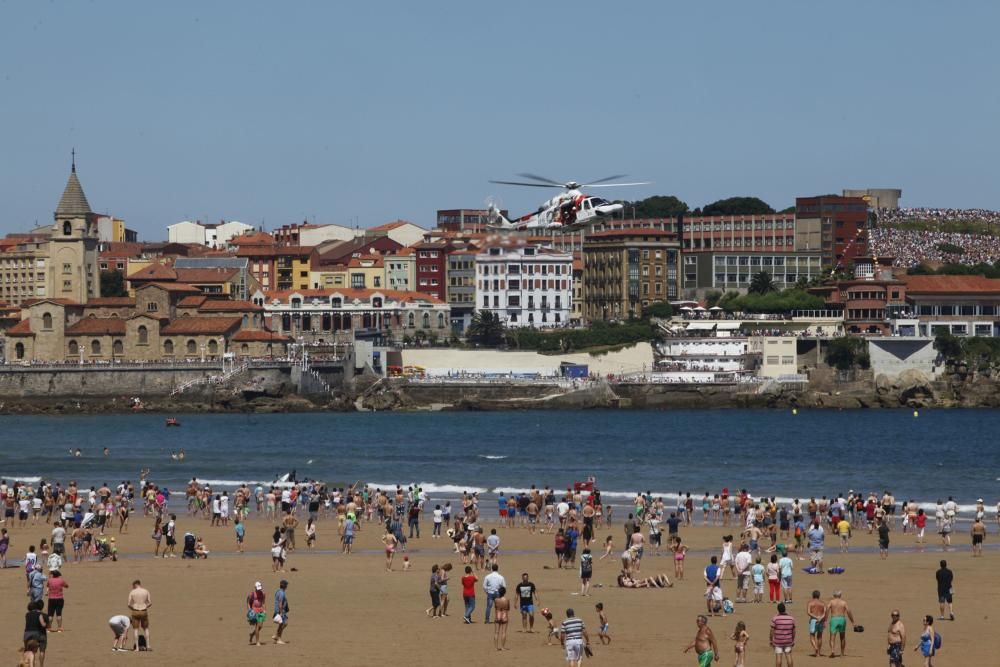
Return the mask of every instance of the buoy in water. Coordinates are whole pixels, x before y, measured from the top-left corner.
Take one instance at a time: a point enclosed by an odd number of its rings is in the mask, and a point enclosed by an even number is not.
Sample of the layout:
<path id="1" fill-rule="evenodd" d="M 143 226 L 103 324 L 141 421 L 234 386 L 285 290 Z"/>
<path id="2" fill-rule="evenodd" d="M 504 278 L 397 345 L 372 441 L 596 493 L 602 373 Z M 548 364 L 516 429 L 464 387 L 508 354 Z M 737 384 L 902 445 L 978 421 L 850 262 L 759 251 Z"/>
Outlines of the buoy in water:
<path id="1" fill-rule="evenodd" d="M 919 416 L 919 411 L 915 410 L 913 412 L 913 416 L 914 418 L 918 418 Z"/>
<path id="2" fill-rule="evenodd" d="M 797 408 L 793 408 L 792 411 L 792 416 L 797 415 Z"/>

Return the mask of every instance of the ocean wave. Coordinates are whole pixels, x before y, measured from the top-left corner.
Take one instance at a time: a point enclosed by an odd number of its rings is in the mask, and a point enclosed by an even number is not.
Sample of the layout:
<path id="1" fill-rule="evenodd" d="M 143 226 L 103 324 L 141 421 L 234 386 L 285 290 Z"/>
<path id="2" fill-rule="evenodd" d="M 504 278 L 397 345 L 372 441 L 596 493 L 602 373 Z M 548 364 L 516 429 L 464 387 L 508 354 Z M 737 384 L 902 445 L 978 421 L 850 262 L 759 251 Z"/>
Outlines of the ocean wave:
<path id="1" fill-rule="evenodd" d="M 32 484 L 40 482 L 42 478 L 38 476 L 31 476 L 9 475 L 0 475 L 0 479 L 6 480 L 9 482 L 15 482 L 32 483 Z"/>
<path id="2" fill-rule="evenodd" d="M 248 486 L 280 486 L 287 483 L 274 481 L 254 480 L 237 480 L 215 479 L 207 479 L 195 478 L 199 484 L 214 487 L 236 488 L 244 484 Z"/>
<path id="3" fill-rule="evenodd" d="M 508 455 L 487 455 L 481 454 L 477 457 L 489 460 L 500 460 L 508 458 Z"/>
<path id="4" fill-rule="evenodd" d="M 438 484 L 431 482 L 409 482 L 407 483 L 399 483 L 398 486 L 405 488 L 411 486 L 419 487 L 429 494 L 433 494 L 437 493 L 442 494 L 460 495 L 463 493 L 471 493 L 484 494 L 490 492 L 491 489 L 473 486 L 465 486 L 453 484 Z M 397 487 L 397 483 L 383 483 L 371 481 L 365 484 L 371 488 L 376 488 L 384 490 L 391 490 Z"/>

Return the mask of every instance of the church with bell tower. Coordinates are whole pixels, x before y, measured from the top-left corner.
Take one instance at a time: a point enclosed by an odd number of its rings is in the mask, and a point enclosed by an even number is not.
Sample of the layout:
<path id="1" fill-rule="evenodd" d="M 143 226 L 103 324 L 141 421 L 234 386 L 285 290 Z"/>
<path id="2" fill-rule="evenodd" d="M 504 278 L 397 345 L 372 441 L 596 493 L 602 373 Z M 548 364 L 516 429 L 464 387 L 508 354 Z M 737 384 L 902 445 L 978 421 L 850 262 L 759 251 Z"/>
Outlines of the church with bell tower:
<path id="1" fill-rule="evenodd" d="M 54 222 L 49 239 L 48 248 L 47 286 L 46 293 L 50 298 L 66 299 L 85 304 L 90 298 L 100 296 L 100 279 L 98 257 L 99 236 L 97 216 L 91 209 L 76 173 L 75 152 L 70 175 L 54 215 Z"/>

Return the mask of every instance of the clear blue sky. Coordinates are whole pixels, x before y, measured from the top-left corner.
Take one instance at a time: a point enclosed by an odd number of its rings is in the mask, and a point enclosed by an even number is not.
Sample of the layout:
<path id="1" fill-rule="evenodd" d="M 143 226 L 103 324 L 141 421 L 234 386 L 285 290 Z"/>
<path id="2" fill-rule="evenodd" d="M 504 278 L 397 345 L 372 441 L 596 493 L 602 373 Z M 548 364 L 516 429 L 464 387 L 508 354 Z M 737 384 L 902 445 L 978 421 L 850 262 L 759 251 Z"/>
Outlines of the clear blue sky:
<path id="1" fill-rule="evenodd" d="M 778 209 L 793 204 L 794 196 L 838 192 L 845 187 L 901 187 L 904 205 L 1000 208 L 1000 62 L 995 39 L 1000 3 L 990 2 L 556 2 L 16 2 L 0 0 L 0 234 L 49 222 L 68 174 L 70 149 L 77 147 L 79 175 L 93 208 L 125 218 L 147 241 L 166 237 L 165 225 L 184 219 L 236 219 L 270 228 L 303 219 L 370 226 L 401 217 L 431 227 L 437 208 L 478 207 L 493 194 L 515 215 L 534 208 L 549 192 L 488 184 L 524 171 L 582 181 L 622 172 L 655 185 L 612 192 L 631 199 L 674 193 L 694 207 L 728 196 L 758 195 Z"/>

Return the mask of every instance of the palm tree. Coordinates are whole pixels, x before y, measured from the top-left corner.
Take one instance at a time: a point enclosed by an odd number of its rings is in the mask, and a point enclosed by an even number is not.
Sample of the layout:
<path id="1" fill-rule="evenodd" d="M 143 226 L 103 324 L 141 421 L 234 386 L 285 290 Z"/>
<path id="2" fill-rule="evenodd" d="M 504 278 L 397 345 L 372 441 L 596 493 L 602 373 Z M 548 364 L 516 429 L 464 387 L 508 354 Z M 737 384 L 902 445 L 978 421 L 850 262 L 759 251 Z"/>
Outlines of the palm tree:
<path id="1" fill-rule="evenodd" d="M 501 343 L 506 337 L 506 330 L 504 324 L 497 315 L 489 311 L 477 311 L 473 316 L 470 325 L 467 330 L 467 337 L 472 341 L 488 345 L 496 345 Z"/>
<path id="2" fill-rule="evenodd" d="M 762 271 L 753 275 L 748 290 L 749 293 L 765 295 L 770 292 L 777 291 L 777 288 L 772 279 L 770 274 L 766 271 Z"/>

